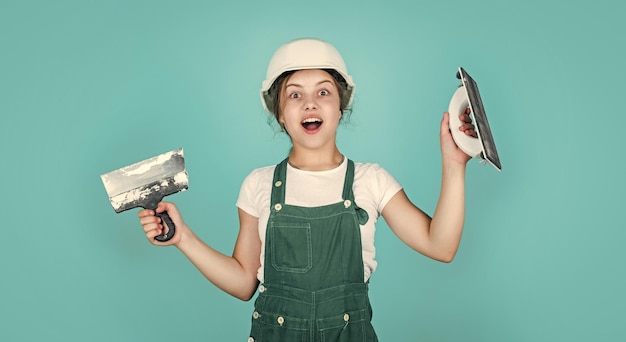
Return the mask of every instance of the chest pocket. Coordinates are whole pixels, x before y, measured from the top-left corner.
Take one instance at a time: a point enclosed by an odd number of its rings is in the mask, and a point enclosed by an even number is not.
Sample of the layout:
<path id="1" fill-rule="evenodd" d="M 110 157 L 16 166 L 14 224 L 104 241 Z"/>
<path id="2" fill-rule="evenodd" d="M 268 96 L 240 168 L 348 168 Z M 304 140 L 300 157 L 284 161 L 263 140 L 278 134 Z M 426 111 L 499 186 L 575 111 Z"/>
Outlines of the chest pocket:
<path id="1" fill-rule="evenodd" d="M 270 238 L 269 242 L 271 250 L 271 260 L 272 266 L 276 271 L 295 273 L 307 273 L 312 267 L 312 250 L 311 227 L 309 223 L 286 223 L 270 222 L 269 229 Z"/>

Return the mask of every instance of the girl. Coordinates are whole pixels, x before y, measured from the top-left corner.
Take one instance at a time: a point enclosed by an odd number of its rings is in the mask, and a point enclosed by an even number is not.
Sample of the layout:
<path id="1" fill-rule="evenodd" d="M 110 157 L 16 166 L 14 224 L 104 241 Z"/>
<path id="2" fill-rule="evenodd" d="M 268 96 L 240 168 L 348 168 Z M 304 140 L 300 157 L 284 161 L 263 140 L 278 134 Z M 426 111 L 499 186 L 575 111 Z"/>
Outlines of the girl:
<path id="1" fill-rule="evenodd" d="M 440 197 L 432 218 L 412 204 L 396 180 L 377 164 L 355 163 L 344 156 L 336 146 L 336 131 L 344 112 L 350 108 L 354 93 L 354 84 L 339 53 L 330 43 L 315 39 L 300 39 L 289 42 L 278 49 L 269 64 L 267 78 L 262 84 L 261 95 L 264 108 L 272 113 L 283 131 L 290 137 L 292 148 L 287 158 L 277 165 L 253 170 L 244 181 L 237 201 L 240 229 L 232 257 L 222 254 L 203 243 L 184 222 L 175 204 L 163 202 L 158 205 L 157 212 L 167 211 L 178 229 L 171 240 L 163 243 L 153 239 L 166 229 L 153 210 L 141 210 L 138 215 L 148 240 L 155 245 L 176 245 L 208 280 L 226 292 L 242 300 L 250 300 L 258 289 L 249 341 L 378 341 L 371 323 L 372 312 L 368 297 L 368 281 L 376 266 L 374 251 L 374 225 L 381 214 L 394 233 L 411 248 L 431 258 L 445 262 L 452 261 L 460 242 L 464 218 L 464 183 L 466 163 L 470 158 L 455 145 L 448 127 L 448 113 L 444 113 L 440 128 L 440 139 L 442 158 L 442 181 Z M 469 135 L 476 136 L 467 111 L 459 116 L 465 123 L 459 128 Z"/>

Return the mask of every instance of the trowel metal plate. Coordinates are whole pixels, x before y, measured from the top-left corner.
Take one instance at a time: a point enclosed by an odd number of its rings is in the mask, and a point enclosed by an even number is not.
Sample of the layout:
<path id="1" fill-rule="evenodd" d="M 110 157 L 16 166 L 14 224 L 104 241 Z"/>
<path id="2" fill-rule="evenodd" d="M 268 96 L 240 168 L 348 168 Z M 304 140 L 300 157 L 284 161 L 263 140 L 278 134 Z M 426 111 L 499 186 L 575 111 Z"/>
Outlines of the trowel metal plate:
<path id="1" fill-rule="evenodd" d="M 500 171 L 502 169 L 500 160 L 498 155 L 493 137 L 487 118 L 481 97 L 478 88 L 477 84 L 471 76 L 460 66 L 457 77 L 461 79 L 462 84 L 466 91 L 470 108 L 473 114 L 476 131 L 481 142 L 482 148 L 482 158 L 487 161 Z"/>
<path id="2" fill-rule="evenodd" d="M 140 207 L 154 209 L 160 200 L 164 197 L 188 188 L 188 176 L 185 166 L 183 148 L 168 152 L 102 175 L 101 178 L 113 207 L 117 213 L 133 208 Z"/>

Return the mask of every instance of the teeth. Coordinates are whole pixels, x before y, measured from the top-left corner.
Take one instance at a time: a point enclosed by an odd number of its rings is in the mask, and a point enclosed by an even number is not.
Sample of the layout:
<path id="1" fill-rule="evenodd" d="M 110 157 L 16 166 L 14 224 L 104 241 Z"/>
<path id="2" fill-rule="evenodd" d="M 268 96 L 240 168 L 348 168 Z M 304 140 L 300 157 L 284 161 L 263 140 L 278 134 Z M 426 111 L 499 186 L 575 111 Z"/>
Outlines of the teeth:
<path id="1" fill-rule="evenodd" d="M 308 123 L 322 122 L 321 119 L 317 118 L 308 118 L 302 121 L 303 124 Z"/>

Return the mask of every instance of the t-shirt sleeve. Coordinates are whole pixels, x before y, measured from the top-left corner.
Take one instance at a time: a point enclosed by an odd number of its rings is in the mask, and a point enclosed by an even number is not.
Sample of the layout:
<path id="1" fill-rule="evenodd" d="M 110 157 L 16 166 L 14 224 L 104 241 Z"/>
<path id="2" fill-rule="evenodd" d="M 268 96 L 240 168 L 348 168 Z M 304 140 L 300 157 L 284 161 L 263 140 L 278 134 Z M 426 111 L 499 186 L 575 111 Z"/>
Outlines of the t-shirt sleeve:
<path id="1" fill-rule="evenodd" d="M 377 214 L 377 218 L 381 214 L 384 208 L 387 204 L 402 188 L 401 184 L 386 170 L 378 164 L 372 163 L 359 164 L 355 177 L 355 196 L 358 192 L 358 200 L 371 211 L 370 214 Z"/>
<path id="2" fill-rule="evenodd" d="M 244 180 L 241 186 L 238 198 L 236 202 L 236 206 L 252 216 L 259 217 L 260 215 L 259 211 L 256 205 L 256 198 L 258 183 L 258 172 L 255 170 L 250 173 Z"/>
<path id="3" fill-rule="evenodd" d="M 401 184 L 386 170 L 379 166 L 376 170 L 376 176 L 378 187 L 378 198 L 380 199 L 378 205 L 378 212 L 381 213 L 384 208 L 391 198 L 399 192 L 402 188 Z"/>

